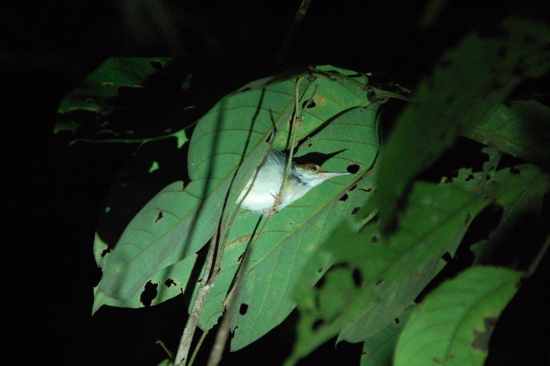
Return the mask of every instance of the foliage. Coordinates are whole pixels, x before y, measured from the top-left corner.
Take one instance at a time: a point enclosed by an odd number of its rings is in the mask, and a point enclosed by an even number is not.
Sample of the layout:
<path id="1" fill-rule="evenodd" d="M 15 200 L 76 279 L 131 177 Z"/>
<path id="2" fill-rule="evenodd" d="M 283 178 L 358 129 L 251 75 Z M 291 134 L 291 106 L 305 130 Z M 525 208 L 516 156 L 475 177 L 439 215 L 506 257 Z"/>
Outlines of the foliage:
<path id="1" fill-rule="evenodd" d="M 204 332 L 213 328 L 223 314 L 237 276 L 242 276 L 242 287 L 234 300 L 238 310 L 231 317 L 231 350 L 238 350 L 254 342 L 282 322 L 297 305 L 299 310 L 298 338 L 287 364 L 294 364 L 330 338 L 365 343 L 361 365 L 389 365 L 395 351 L 395 364 L 429 364 L 435 359 L 444 364 L 481 365 L 487 354 L 487 346 L 494 323 L 514 293 L 523 272 L 490 266 L 489 254 L 496 250 L 506 228 L 527 212 L 537 214 L 543 197 L 550 189 L 548 171 L 550 132 L 548 107 L 532 100 L 503 104 L 515 86 L 527 77 L 539 77 L 548 71 L 549 28 L 512 18 L 505 23 L 508 37 L 492 39 L 472 35 L 443 56 L 443 63 L 419 87 L 414 101 L 403 113 L 383 147 L 378 140 L 378 108 L 389 98 L 407 99 L 405 90 L 396 85 L 371 85 L 367 75 L 330 66 L 310 67 L 255 81 L 221 99 L 193 125 L 192 138 L 187 138 L 189 127 L 161 136 L 154 134 L 137 140 L 149 144 L 178 139 L 175 150 L 188 150 L 187 169 L 188 181 L 176 181 L 163 188 L 138 211 L 120 235 L 108 236 L 98 230 L 93 251 L 104 276 L 94 291 L 93 313 L 104 305 L 135 308 L 158 304 L 182 293 L 196 300 L 204 284 L 199 281 L 206 266 L 203 247 L 214 237 L 219 239 L 218 260 L 212 286 L 202 305 L 198 325 Z M 235 201 L 269 149 L 289 149 L 294 127 L 298 136 L 297 157 L 317 161 L 330 171 L 347 171 L 353 174 L 328 181 L 282 211 L 267 219 L 239 209 Z M 150 59 L 110 59 L 62 102 L 59 112 L 63 115 L 56 131 L 82 123 L 67 124 L 75 110 L 84 109 L 103 115 L 111 113 L 106 107 L 116 95 L 112 86 L 144 86 L 153 74 Z M 475 266 L 439 286 L 417 306 L 413 303 L 445 265 L 444 255 L 454 256 L 471 222 L 490 204 L 503 208 L 503 218 L 490 240 L 476 246 L 477 260 L 487 266 Z M 461 135 L 468 136 L 492 147 L 483 150 L 488 158 L 480 171 L 462 168 L 457 175 L 434 184 L 416 179 Z M 498 168 L 504 152 L 524 159 L 526 163 L 509 170 Z M 144 171 L 154 175 L 166 168 L 151 159 Z M 527 37 L 532 40 L 526 48 L 521 42 Z M 154 294 L 147 301 L 147 288 Z M 291 122 L 303 113 L 297 124 Z"/>

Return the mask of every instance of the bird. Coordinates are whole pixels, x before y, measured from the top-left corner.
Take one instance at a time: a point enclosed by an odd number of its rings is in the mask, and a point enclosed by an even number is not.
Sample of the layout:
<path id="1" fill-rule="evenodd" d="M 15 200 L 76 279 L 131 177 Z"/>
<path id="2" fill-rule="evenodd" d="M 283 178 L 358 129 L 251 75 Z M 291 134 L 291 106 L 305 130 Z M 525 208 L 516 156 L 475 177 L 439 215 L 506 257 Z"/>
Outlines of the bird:
<path id="1" fill-rule="evenodd" d="M 341 173 L 328 172 L 320 166 L 312 163 L 302 164 L 291 163 L 287 181 L 281 189 L 285 172 L 285 168 L 287 163 L 287 157 L 285 153 L 281 151 L 271 151 L 267 157 L 265 163 L 258 168 L 247 183 L 236 202 L 241 203 L 241 207 L 249 211 L 267 216 L 276 213 L 305 195 L 308 191 L 329 179 L 334 177 L 351 174 L 347 172 Z"/>

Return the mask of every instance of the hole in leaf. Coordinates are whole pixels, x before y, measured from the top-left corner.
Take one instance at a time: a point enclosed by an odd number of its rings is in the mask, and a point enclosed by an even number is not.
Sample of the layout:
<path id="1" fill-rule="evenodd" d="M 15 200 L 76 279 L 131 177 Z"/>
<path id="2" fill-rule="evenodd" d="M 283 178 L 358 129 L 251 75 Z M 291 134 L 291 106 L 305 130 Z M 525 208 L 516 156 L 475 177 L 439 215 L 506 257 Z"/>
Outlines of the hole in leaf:
<path id="1" fill-rule="evenodd" d="M 354 174 L 358 172 L 360 168 L 359 165 L 355 164 L 354 164 L 347 166 L 347 172 Z"/>
<path id="2" fill-rule="evenodd" d="M 172 278 L 168 278 L 164 283 L 165 286 L 168 287 L 172 286 L 172 285 L 176 286 L 176 284 L 173 280 Z"/>
<path id="3" fill-rule="evenodd" d="M 243 304 L 240 305 L 239 311 L 240 315 L 244 315 L 243 316 L 247 313 L 248 307 L 248 305 L 243 303 Z"/>
<path id="4" fill-rule="evenodd" d="M 163 214 L 162 211 L 159 211 L 159 212 L 156 219 L 155 218 L 155 223 L 157 223 L 163 218 Z"/>
<path id="5" fill-rule="evenodd" d="M 455 145 L 440 156 L 436 160 L 430 167 L 419 176 L 419 179 L 437 184 L 441 182 L 442 178 L 451 179 L 457 177 L 460 170 L 466 168 L 471 168 L 472 173 L 483 171 L 483 163 L 489 160 L 489 156 L 481 150 L 484 145 L 478 142 L 463 137 L 459 137 Z"/>
<path id="6" fill-rule="evenodd" d="M 501 158 L 497 166 L 496 170 L 499 171 L 503 169 L 515 167 L 521 165 L 526 164 L 525 160 L 521 159 L 522 158 L 515 157 L 509 154 L 504 154 Z"/>
<path id="7" fill-rule="evenodd" d="M 511 167 L 510 169 L 510 173 L 514 175 L 518 175 L 522 172 L 520 170 L 515 167 Z"/>
<path id="8" fill-rule="evenodd" d="M 357 184 L 355 184 L 349 188 L 348 191 L 349 192 L 350 192 L 356 189 L 357 188 Z"/>
<path id="9" fill-rule="evenodd" d="M 158 292 L 157 290 L 158 284 L 155 284 L 150 281 L 149 281 L 145 284 L 144 288 L 144 290 L 141 294 L 140 297 L 140 301 L 143 305 L 145 307 L 149 307 L 154 299 L 156 298 Z"/>
<path id="10" fill-rule="evenodd" d="M 108 249 L 103 250 L 101 254 L 101 256 L 102 258 L 106 256 L 107 254 L 111 252 L 111 248 L 106 248 Z"/>
<path id="11" fill-rule="evenodd" d="M 307 109 L 311 109 L 316 107 L 316 105 L 314 101 L 309 99 L 302 103 L 302 109 L 306 108 Z"/>
<path id="12" fill-rule="evenodd" d="M 250 87 L 246 87 L 242 89 L 238 92 L 242 93 L 253 89 Z"/>
<path id="13" fill-rule="evenodd" d="M 378 242 L 378 237 L 377 235 L 373 235 L 371 238 L 371 243 L 375 244 L 376 243 Z"/>
<path id="14" fill-rule="evenodd" d="M 446 252 L 442 257 L 442 259 L 446 261 L 448 263 L 453 260 L 453 258 L 449 252 Z"/>
<path id="15" fill-rule="evenodd" d="M 355 215 L 356 214 L 360 211 L 360 207 L 356 207 L 352 210 L 351 215 Z"/>
<path id="16" fill-rule="evenodd" d="M 156 60 L 151 60 L 150 62 L 152 67 L 157 70 L 159 70 L 163 68 L 163 66 L 161 62 Z"/>
<path id="17" fill-rule="evenodd" d="M 381 279 L 379 280 L 374 284 L 377 286 L 379 286 L 383 284 L 385 282 L 383 281 L 385 280 Z"/>
<path id="18" fill-rule="evenodd" d="M 268 137 L 267 137 L 265 142 L 268 143 L 270 142 L 273 136 L 273 133 L 270 133 Z"/>
<path id="19" fill-rule="evenodd" d="M 353 270 L 352 275 L 353 280 L 356 287 L 360 287 L 361 286 L 363 282 L 363 278 L 360 271 L 357 268 Z"/>
<path id="20" fill-rule="evenodd" d="M 468 181 L 472 180 L 476 177 L 472 174 L 469 174 L 467 178 L 464 180 Z"/>
<path id="21" fill-rule="evenodd" d="M 397 326 L 400 322 L 399 318 L 395 318 L 394 321 L 394 322 Z"/>
<path id="22" fill-rule="evenodd" d="M 324 321 L 321 319 L 319 319 L 315 321 L 312 327 L 313 331 L 316 331 L 324 325 Z"/>
<path id="23" fill-rule="evenodd" d="M 345 194 L 341 196 L 339 200 L 343 202 L 345 202 L 349 197 L 347 193 L 345 193 Z"/>

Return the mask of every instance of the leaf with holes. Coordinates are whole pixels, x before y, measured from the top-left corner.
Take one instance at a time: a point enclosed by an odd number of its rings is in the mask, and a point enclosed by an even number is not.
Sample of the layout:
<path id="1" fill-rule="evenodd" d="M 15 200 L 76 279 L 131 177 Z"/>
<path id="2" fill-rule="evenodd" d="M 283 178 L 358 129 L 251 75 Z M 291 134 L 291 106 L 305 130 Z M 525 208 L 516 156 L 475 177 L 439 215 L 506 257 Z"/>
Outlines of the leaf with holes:
<path id="1" fill-rule="evenodd" d="M 319 254 L 310 261 L 298 285 L 296 295 L 301 316 L 298 327 L 298 342 L 287 364 L 292 364 L 329 339 L 340 333 L 339 338 L 355 341 L 365 340 L 374 336 L 410 305 L 426 283 L 442 268 L 442 257 L 447 251 L 454 253 L 468 225 L 468 216 L 476 216 L 489 202 L 472 199 L 472 195 L 458 184 L 440 185 L 418 182 L 411 193 L 408 207 L 399 231 L 388 237 L 381 235 L 377 222 L 370 221 L 358 229 L 347 222 L 336 230 L 329 240 L 320 250 Z M 323 286 L 313 289 L 306 285 L 312 282 L 312 269 L 320 267 L 322 257 L 332 256 L 333 268 L 344 268 L 349 278 L 356 278 L 354 292 L 338 311 L 334 311 L 336 317 L 325 313 L 319 306 L 319 299 L 331 291 Z M 332 267 L 325 275 L 325 284 L 333 274 Z M 373 329 L 367 325 L 379 327 Z"/>
<path id="2" fill-rule="evenodd" d="M 377 222 L 369 222 L 363 226 L 351 226 L 339 228 L 331 238 L 321 249 L 320 257 L 333 256 L 334 266 L 338 272 L 347 271 L 348 278 L 355 278 L 357 286 L 354 294 L 346 296 L 353 299 L 337 310 L 327 314 L 319 304 L 325 293 L 331 292 L 322 286 L 312 290 L 306 285 L 313 278 L 305 276 L 298 288 L 297 296 L 302 316 L 299 326 L 299 342 L 289 364 L 304 356 L 318 345 L 339 333 L 339 339 L 357 342 L 374 337 L 415 299 L 429 281 L 440 271 L 444 264 L 442 257 L 447 251 L 452 257 L 472 220 L 491 202 L 507 205 L 524 199 L 526 189 L 533 185 L 541 192 L 542 182 L 548 182 L 548 176 L 527 175 L 522 179 L 507 177 L 496 171 L 500 155 L 489 149 L 490 157 L 482 172 L 474 173 L 467 169 L 460 170 L 458 177 L 451 180 L 445 179 L 438 185 L 418 182 L 413 187 L 405 214 L 401 219 L 399 230 L 388 236 L 382 235 Z M 313 257 L 308 273 L 321 264 L 320 259 Z M 333 276 L 331 268 L 325 276 Z M 342 242 L 349 243 L 344 248 Z M 330 316 L 335 313 L 339 316 Z"/>
<path id="3" fill-rule="evenodd" d="M 224 208 L 232 209 L 237 197 L 273 141 L 274 145 L 280 148 L 286 145 L 288 137 L 288 124 L 294 111 L 295 80 L 286 80 L 257 89 L 245 87 L 222 100 L 210 111 L 200 119 L 194 131 L 189 150 L 188 172 L 192 182 L 184 188 L 181 182 L 175 182 L 161 191 L 138 213 L 125 230 L 115 247 L 103 260 L 103 276 L 96 290 L 96 301 L 103 295 L 111 299 L 126 301 L 136 295 L 154 274 L 196 253 L 212 235 L 218 225 Z M 314 103 L 308 106 L 303 120 L 299 126 L 298 135 L 302 138 L 316 131 L 319 136 L 340 114 L 359 105 L 370 105 L 363 90 L 363 85 L 338 72 L 327 72 L 314 71 L 303 75 L 311 79 L 303 79 L 298 94 L 303 98 L 313 96 Z M 330 137 L 318 138 L 318 150 L 330 153 L 356 146 L 367 146 L 365 141 L 371 141 L 369 148 L 374 152 L 366 154 L 367 163 L 361 162 L 361 169 L 369 168 L 377 152 L 376 132 L 373 127 L 375 110 L 362 107 L 355 118 L 368 120 L 371 125 L 371 137 L 359 136 L 353 129 L 353 121 L 346 122 L 350 128 L 340 128 Z M 325 203 L 319 201 L 306 210 L 297 211 L 297 222 L 305 221 Z M 349 165 L 354 162 L 351 151 L 346 152 L 344 162 Z M 340 186 L 331 195 L 343 192 Z M 328 201 L 334 196 L 326 195 L 322 199 Z M 310 77 L 318 75 L 324 76 L 316 79 Z M 102 304 L 95 303 L 95 310 Z M 325 78 L 328 73 L 333 78 Z"/>
<path id="4" fill-rule="evenodd" d="M 390 231 L 395 224 L 403 201 L 414 178 L 432 164 L 444 151 L 452 146 L 456 138 L 461 134 L 467 134 L 475 127 L 484 123 L 490 115 L 508 96 L 521 79 L 516 73 L 520 70 L 522 74 L 531 77 L 540 77 L 550 69 L 547 52 L 550 41 L 550 27 L 516 18 L 510 18 L 503 23 L 508 34 L 507 38 L 482 38 L 473 32 L 455 48 L 446 53 L 430 78 L 421 81 L 416 96 L 417 102 L 409 105 L 400 117 L 381 156 L 381 163 L 378 181 L 379 187 L 372 208 L 377 207 L 384 231 Z M 527 37 L 534 40 L 527 45 L 524 40 Z M 544 150 L 548 151 L 548 142 Z"/>
<path id="5" fill-rule="evenodd" d="M 359 179 L 370 172 L 378 152 L 378 138 L 376 128 L 376 113 L 377 107 L 373 106 L 368 108 L 355 108 L 341 114 L 321 131 L 309 140 L 299 151 L 301 155 L 337 152 L 342 151 L 322 165 L 330 171 L 357 171 L 355 175 L 345 176 L 332 179 L 311 191 L 307 195 L 274 216 L 255 245 L 248 270 L 244 278 L 244 285 L 237 302 L 247 306 L 246 314 L 236 313 L 232 319 L 232 327 L 235 333 L 231 343 L 231 350 L 238 350 L 258 339 L 284 320 L 296 305 L 293 295 L 293 290 L 306 263 L 316 249 L 345 218 L 350 215 L 355 204 L 365 203 L 370 196 L 361 191 L 362 201 L 346 198 L 347 192 Z M 252 229 L 256 219 L 253 214 L 244 212 L 235 219 L 235 224 Z M 244 239 L 244 233 L 229 237 L 231 242 Z M 317 276 L 322 275 L 316 271 Z"/>
<path id="6" fill-rule="evenodd" d="M 454 279 L 448 280 L 427 296 L 411 316 L 399 338 L 395 355 L 395 366 L 405 365 L 410 366 L 436 364 L 470 366 L 482 366 L 487 356 L 490 338 L 495 325 L 502 311 L 517 291 L 522 273 L 505 268 L 487 267 L 472 267 Z"/>

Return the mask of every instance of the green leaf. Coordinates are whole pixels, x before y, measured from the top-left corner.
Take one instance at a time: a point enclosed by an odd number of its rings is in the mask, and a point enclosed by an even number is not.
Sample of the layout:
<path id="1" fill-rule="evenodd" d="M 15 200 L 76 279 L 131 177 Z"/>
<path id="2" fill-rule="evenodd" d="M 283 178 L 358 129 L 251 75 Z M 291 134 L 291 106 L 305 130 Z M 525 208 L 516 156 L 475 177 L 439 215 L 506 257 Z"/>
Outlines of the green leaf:
<path id="1" fill-rule="evenodd" d="M 547 46 L 550 42 L 550 28 L 536 23 L 513 18 L 503 22 L 509 37 L 501 39 L 480 38 L 477 34 L 471 34 L 456 47 L 446 53 L 430 78 L 422 81 L 418 87 L 416 102 L 408 106 L 399 119 L 390 137 L 386 148 L 382 151 L 377 193 L 375 197 L 376 204 L 366 209 L 363 215 L 368 215 L 375 207 L 380 209 L 381 225 L 385 232 L 390 231 L 397 224 L 401 201 L 409 189 L 414 178 L 428 167 L 447 149 L 451 147 L 458 135 L 467 134 L 477 125 L 481 124 L 506 98 L 522 78 L 516 74 L 519 69 L 528 77 L 539 77 L 549 70 Z M 524 40 L 527 36 L 534 39 L 526 48 Z"/>
<path id="2" fill-rule="evenodd" d="M 510 107 L 503 105 L 499 106 L 485 123 L 476 127 L 468 136 L 480 142 L 535 164 L 546 170 L 550 170 L 550 109 L 536 101 L 520 101 L 512 102 Z"/>
<path id="3" fill-rule="evenodd" d="M 246 304 L 250 310 L 245 316 L 236 315 L 233 319 L 233 327 L 238 327 L 232 342 L 232 349 L 239 349 L 257 339 L 282 321 L 296 305 L 290 294 L 290 290 L 300 271 L 305 253 L 312 251 L 318 242 L 320 235 L 326 235 L 345 211 L 337 209 L 339 216 L 326 218 L 333 198 L 344 193 L 347 188 L 344 182 L 349 186 L 355 177 L 349 176 L 328 181 L 273 217 L 261 240 L 255 247 L 251 261 L 253 265 L 246 277 L 239 301 Z M 322 78 L 316 80 L 315 106 L 309 108 L 298 132 L 298 138 L 305 136 L 322 126 L 327 125 L 300 149 L 298 156 L 312 152 L 329 154 L 341 151 L 323 166 L 332 171 L 341 171 L 351 164 L 358 164 L 359 176 L 370 169 L 378 152 L 378 140 L 375 122 L 377 105 L 367 108 L 354 108 L 360 104 L 367 104 L 365 94 L 354 84 L 338 81 L 342 76 L 336 75 L 335 81 Z M 239 263 L 239 258 L 254 231 L 258 216 L 244 211 L 236 217 L 219 273 L 207 299 L 198 325 L 204 330 L 208 330 L 216 323 L 224 308 L 222 302 L 230 286 Z M 260 97 L 270 105 L 252 113 L 259 119 L 267 120 L 292 108 L 294 88 L 293 81 L 268 86 Z M 200 146 L 217 145 L 214 134 L 200 131 L 193 136 L 199 136 Z M 280 148 L 286 146 L 288 133 L 286 129 L 275 137 L 274 144 Z M 276 103 L 283 95 L 286 99 L 281 108 Z M 228 99 L 240 103 L 238 94 Z M 202 168 L 193 169 L 189 169 L 193 175 Z M 192 160 L 198 161 L 202 159 L 193 155 Z M 278 281 L 271 281 L 271 277 L 279 277 Z M 237 118 L 243 118 L 241 109 Z M 278 303 L 276 308 L 268 305 Z M 235 142 L 232 137 L 226 142 Z M 235 201 L 236 195 L 228 201 Z M 290 115 L 283 118 L 288 121 Z M 230 122 L 234 126 L 238 121 Z M 236 192 L 240 194 L 241 186 Z M 320 231 L 323 226 L 326 231 Z"/>
<path id="4" fill-rule="evenodd" d="M 496 203 L 503 207 L 503 211 L 501 220 L 498 226 L 489 236 L 489 240 L 479 243 L 471 249 L 475 252 L 476 257 L 475 264 L 481 264 L 494 262 L 495 251 L 510 237 L 510 230 L 517 229 L 518 220 L 523 217 L 538 217 L 542 208 L 543 196 L 550 191 L 550 176 L 531 164 L 526 164 L 509 169 L 503 169 L 494 173 L 491 178 L 494 185 L 499 187 L 503 190 L 502 194 L 497 196 Z"/>
<path id="5" fill-rule="evenodd" d="M 508 269 L 491 267 L 473 267 L 460 274 L 457 278 L 447 281 L 427 296 L 411 316 L 399 339 L 395 355 L 395 366 L 436 365 L 453 365 L 470 366 L 483 365 L 487 356 L 490 337 L 500 314 L 517 291 L 522 273 Z"/>
<path id="6" fill-rule="evenodd" d="M 152 277 L 156 273 L 196 253 L 212 235 L 218 225 L 223 209 L 233 210 L 237 197 L 270 146 L 271 141 L 280 149 L 288 144 L 288 123 L 294 111 L 295 81 L 291 80 L 273 83 L 264 80 L 260 85 L 269 85 L 258 89 L 245 87 L 222 100 L 210 111 L 198 121 L 190 144 L 188 172 L 192 182 L 184 188 L 181 182 L 175 182 L 157 194 L 131 221 L 113 250 L 102 259 L 103 277 L 95 292 L 97 298 L 104 295 L 112 299 L 127 301 L 135 296 Z M 315 140 L 315 151 L 330 153 L 341 151 L 342 162 L 347 165 L 357 163 L 362 173 L 370 168 L 377 152 L 378 141 L 374 123 L 375 109 L 358 108 L 352 119 L 337 127 L 332 127 L 331 120 L 337 121 L 340 114 L 359 105 L 370 105 L 358 82 L 350 81 L 340 74 L 336 74 L 333 79 L 322 78 L 312 79 L 310 74 L 305 74 L 310 81 L 304 79 L 300 85 L 299 95 L 303 98 L 313 96 L 314 105 L 307 109 L 304 120 L 299 124 L 298 137 L 302 138 L 317 130 L 321 132 L 306 145 L 310 148 Z M 345 190 L 336 179 L 324 185 L 337 188 L 321 200 L 299 209 L 294 219 L 296 223 L 291 231 L 297 230 L 320 210 L 335 195 Z M 363 119 L 369 122 L 368 134 L 354 128 L 353 123 L 361 124 Z M 360 149 L 362 155 L 358 160 L 349 147 Z M 223 294 L 229 286 L 221 285 L 221 278 L 216 287 Z M 323 135 L 323 126 L 331 129 L 330 135 Z M 352 181 L 353 177 L 347 177 L 340 181 Z M 240 254 L 237 250 L 232 259 L 238 258 Z M 308 148 L 304 147 L 299 153 L 305 153 Z M 313 94 L 313 81 L 317 90 Z M 313 75 L 322 75 L 314 70 Z M 218 298 L 217 307 L 222 306 Z M 299 203 L 306 202 L 304 197 Z M 328 169 L 337 170 L 328 165 Z"/>
<path id="7" fill-rule="evenodd" d="M 300 149 L 300 154 L 329 152 L 341 148 L 346 150 L 327 161 L 324 167 L 331 171 L 345 171 L 345 167 L 356 164 L 360 169 L 355 175 L 331 179 L 273 217 L 252 252 L 251 263 L 245 279 L 245 285 L 238 299 L 239 306 L 247 305 L 247 314 L 236 313 L 232 319 L 232 327 L 235 333 L 231 343 L 231 350 L 237 350 L 251 343 L 262 336 L 285 319 L 294 308 L 296 304 L 293 294 L 293 290 L 308 259 L 317 248 L 353 209 L 358 202 L 351 199 L 341 200 L 333 199 L 346 195 L 351 184 L 370 170 L 378 151 L 378 140 L 376 128 L 376 108 L 355 108 L 341 114 L 318 134 L 307 141 L 307 147 Z M 235 220 L 236 225 L 252 229 L 256 219 L 252 213 L 244 213 Z M 246 231 L 230 237 L 231 242 L 241 241 L 252 231 Z M 362 192 L 364 199 L 369 197 Z M 237 263 L 237 256 L 233 263 Z"/>
<path id="8" fill-rule="evenodd" d="M 144 57 L 114 57 L 108 59 L 104 62 L 87 77 L 80 86 L 76 88 L 62 100 L 58 109 L 58 113 L 65 113 L 79 109 L 92 111 L 100 113 L 105 113 L 105 108 L 109 106 L 109 100 L 119 95 L 119 87 L 143 87 L 145 81 L 152 75 L 158 71 L 157 62 L 162 68 L 171 63 L 172 59 L 165 57 L 156 58 Z M 56 126 L 53 133 L 58 132 L 60 127 Z"/>
<path id="9" fill-rule="evenodd" d="M 410 317 L 415 307 L 414 304 L 409 307 L 392 322 L 385 327 L 382 331 L 375 336 L 368 339 L 364 342 L 362 355 L 361 358 L 361 366 L 388 366 L 392 365 L 393 356 L 399 335 Z"/>
<path id="10" fill-rule="evenodd" d="M 298 341 L 288 364 L 292 364 L 324 342 L 341 332 L 339 339 L 348 339 L 355 342 L 373 337 L 403 311 L 414 299 L 429 280 L 435 276 L 443 266 L 444 262 L 441 258 L 447 251 L 453 255 L 470 223 L 469 217 L 474 217 L 489 203 L 477 197 L 482 194 L 483 183 L 478 180 L 470 183 L 459 182 L 439 185 L 422 182 L 416 183 L 410 195 L 408 208 L 401 222 L 400 230 L 388 237 L 381 235 L 377 222 L 368 222 L 358 230 L 346 221 L 320 250 L 318 257 L 311 260 L 298 286 L 296 295 L 301 316 L 298 328 Z M 355 278 L 353 292 L 349 293 L 350 289 L 342 288 L 343 293 L 334 293 L 322 286 L 314 289 L 310 288 L 312 281 L 310 274 L 320 265 L 320 258 L 332 255 L 335 264 L 325 275 L 325 284 L 333 275 L 333 269 L 345 270 L 349 278 Z M 349 299 L 342 306 L 327 313 L 318 305 L 325 294 L 335 296 L 344 296 Z M 478 186 L 476 195 L 463 187 L 466 183 Z"/>

